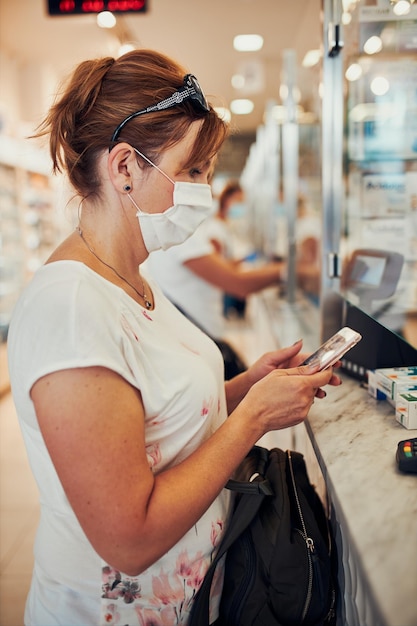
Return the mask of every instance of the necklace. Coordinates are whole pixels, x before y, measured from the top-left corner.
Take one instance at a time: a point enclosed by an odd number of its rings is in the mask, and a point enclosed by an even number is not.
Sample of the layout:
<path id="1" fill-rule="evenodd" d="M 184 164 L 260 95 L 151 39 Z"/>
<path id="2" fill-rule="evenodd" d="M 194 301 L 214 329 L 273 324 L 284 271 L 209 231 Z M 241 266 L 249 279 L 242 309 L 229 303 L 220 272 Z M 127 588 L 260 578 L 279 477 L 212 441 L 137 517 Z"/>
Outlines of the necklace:
<path id="1" fill-rule="evenodd" d="M 125 278 L 113 267 L 98 256 L 96 252 L 92 249 L 86 240 L 84 236 L 81 228 L 77 225 L 76 230 L 89 251 L 97 260 L 112 271 L 113 271 L 115 275 L 133 289 L 136 293 L 144 302 L 146 309 L 152 309 L 152 303 L 148 297 L 145 292 L 145 286 L 142 276 L 141 278 L 143 293 L 141 293 Z"/>

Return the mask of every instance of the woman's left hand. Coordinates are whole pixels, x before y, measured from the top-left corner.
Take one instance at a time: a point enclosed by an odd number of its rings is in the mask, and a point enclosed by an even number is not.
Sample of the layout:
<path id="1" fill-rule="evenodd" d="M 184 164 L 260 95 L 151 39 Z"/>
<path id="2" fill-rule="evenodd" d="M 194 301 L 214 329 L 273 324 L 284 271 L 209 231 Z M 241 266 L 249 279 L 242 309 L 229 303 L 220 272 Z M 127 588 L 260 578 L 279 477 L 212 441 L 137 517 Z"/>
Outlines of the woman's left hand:
<path id="1" fill-rule="evenodd" d="M 261 379 L 275 369 L 287 369 L 296 367 L 302 363 L 307 358 L 308 354 L 300 352 L 302 345 L 302 339 L 292 345 L 275 351 L 268 352 L 263 355 L 248 368 L 247 373 L 251 385 Z M 334 375 L 328 384 L 333 385 L 338 385 L 342 382 L 337 375 Z M 337 363 L 332 367 L 339 367 Z"/>

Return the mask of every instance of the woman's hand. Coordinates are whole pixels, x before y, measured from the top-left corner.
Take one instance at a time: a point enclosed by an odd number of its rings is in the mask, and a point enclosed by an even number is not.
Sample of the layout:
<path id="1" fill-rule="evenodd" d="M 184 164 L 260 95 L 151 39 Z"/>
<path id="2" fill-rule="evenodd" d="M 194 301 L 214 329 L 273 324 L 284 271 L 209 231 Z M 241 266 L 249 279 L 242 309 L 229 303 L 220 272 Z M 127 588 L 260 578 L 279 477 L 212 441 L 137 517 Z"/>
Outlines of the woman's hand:
<path id="1" fill-rule="evenodd" d="M 287 369 L 275 368 L 253 385 L 239 405 L 238 411 L 243 413 L 243 417 L 249 429 L 259 429 L 258 434 L 261 436 L 267 432 L 293 426 L 301 422 L 306 418 L 315 398 L 322 398 L 326 395 L 322 388 L 324 385 L 331 384 L 335 385 L 340 384 L 340 379 L 334 375 L 332 368 L 320 371 L 307 365 L 299 365 L 299 366 Z"/>
<path id="2" fill-rule="evenodd" d="M 263 355 L 248 368 L 247 373 L 250 384 L 254 384 L 275 369 L 286 369 L 300 365 L 303 361 L 304 357 L 300 352 L 302 345 L 302 340 L 299 340 L 291 346 L 274 351 L 268 352 Z"/>
<path id="3" fill-rule="evenodd" d="M 263 355 L 249 367 L 247 371 L 226 382 L 226 391 L 229 415 L 236 408 L 237 404 L 241 401 L 252 386 L 275 370 L 288 370 L 294 368 L 298 368 L 308 355 L 299 351 L 302 349 L 302 339 L 292 345 L 275 351 L 268 352 Z M 341 384 L 340 378 L 331 370 L 332 373 L 329 380 L 326 384 L 336 386 Z M 319 387 L 316 391 L 316 397 L 321 398 L 326 396 L 326 392 Z M 303 372 L 307 375 L 317 371 L 316 368 L 307 367 Z M 337 362 L 334 367 L 338 367 L 341 362 Z"/>
<path id="4" fill-rule="evenodd" d="M 302 345 L 302 339 L 292 345 L 275 351 L 266 353 L 259 358 L 247 371 L 249 381 L 253 384 L 267 375 L 272 371 L 276 369 L 284 369 L 295 368 L 301 365 L 308 355 L 300 352 Z M 342 384 L 339 376 L 333 375 L 328 384 L 335 385 Z M 317 371 L 317 368 L 310 369 L 306 373 L 311 373 Z M 337 367 L 341 364 L 339 362 L 333 367 Z"/>

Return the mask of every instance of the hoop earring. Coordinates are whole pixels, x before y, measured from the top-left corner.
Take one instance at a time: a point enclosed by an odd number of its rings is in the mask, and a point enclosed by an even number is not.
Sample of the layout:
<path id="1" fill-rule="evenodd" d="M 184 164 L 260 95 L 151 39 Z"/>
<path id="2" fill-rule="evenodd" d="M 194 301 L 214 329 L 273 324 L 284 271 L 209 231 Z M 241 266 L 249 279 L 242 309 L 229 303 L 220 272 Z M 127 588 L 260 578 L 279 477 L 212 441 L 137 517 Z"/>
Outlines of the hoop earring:
<path id="1" fill-rule="evenodd" d="M 123 191 L 127 192 L 127 193 L 131 191 L 131 186 L 128 184 L 126 184 L 125 186 L 124 184 Z"/>

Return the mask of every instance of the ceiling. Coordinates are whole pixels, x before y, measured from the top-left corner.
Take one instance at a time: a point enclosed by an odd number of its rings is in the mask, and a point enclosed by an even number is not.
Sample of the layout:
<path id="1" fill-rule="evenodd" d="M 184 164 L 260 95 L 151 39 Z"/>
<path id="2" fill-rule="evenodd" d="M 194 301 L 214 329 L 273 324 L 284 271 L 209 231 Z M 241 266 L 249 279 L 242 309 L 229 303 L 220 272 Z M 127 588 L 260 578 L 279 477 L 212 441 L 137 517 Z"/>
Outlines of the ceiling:
<path id="1" fill-rule="evenodd" d="M 320 20 L 321 0 L 148 0 L 148 13 L 118 15 L 118 24 L 115 31 L 99 29 L 94 15 L 47 16 L 47 0 L 0 0 L 0 49 L 20 64 L 43 64 L 56 76 L 57 82 L 77 63 L 87 58 L 117 53 L 118 40 L 115 34 L 132 42 L 137 46 L 157 49 L 175 58 L 197 76 L 210 101 L 216 106 L 227 106 L 234 97 L 249 97 L 256 103 L 252 115 L 233 116 L 232 122 L 240 132 L 253 132 L 262 122 L 266 102 L 271 99 L 279 103 L 279 88 L 283 50 L 296 49 L 299 65 L 308 49 L 320 47 L 322 37 Z M 264 37 L 264 49 L 255 53 L 236 52 L 233 48 L 233 36 L 242 33 L 257 33 Z M 245 90 L 236 90 L 231 85 L 231 77 L 242 71 L 255 73 L 255 83 L 262 81 L 258 93 L 246 94 Z M 313 71 L 299 69 L 298 80 L 304 102 L 309 103 L 311 86 L 310 76 Z"/>
<path id="2" fill-rule="evenodd" d="M 215 106 L 228 106 L 233 99 L 247 97 L 253 100 L 255 107 L 251 115 L 233 115 L 231 120 L 233 135 L 222 151 L 221 165 L 227 171 L 234 173 L 241 171 L 257 129 L 263 121 L 266 106 L 269 101 L 280 103 L 279 91 L 284 50 L 295 50 L 297 65 L 297 81 L 301 94 L 301 103 L 308 112 L 318 107 L 318 66 L 309 70 L 301 67 L 301 62 L 307 50 L 320 48 L 322 39 L 321 12 L 321 0 L 149 0 L 147 13 L 117 15 L 117 26 L 112 31 L 97 27 L 96 15 L 47 16 L 47 0 L 0 0 L 0 63 L 7 63 L 9 67 L 0 68 L 0 106 L 5 93 L 5 84 L 13 74 L 13 81 L 18 82 L 18 98 L 9 108 L 32 128 L 37 125 L 49 106 L 58 84 L 78 63 L 88 58 L 118 54 L 120 40 L 128 41 L 139 47 L 152 48 L 172 56 L 197 77 L 211 103 Z M 261 34 L 265 40 L 261 51 L 253 53 L 236 52 L 233 48 L 233 39 L 236 34 Z M 258 91 L 237 90 L 231 86 L 231 76 L 242 72 L 251 79 Z"/>

